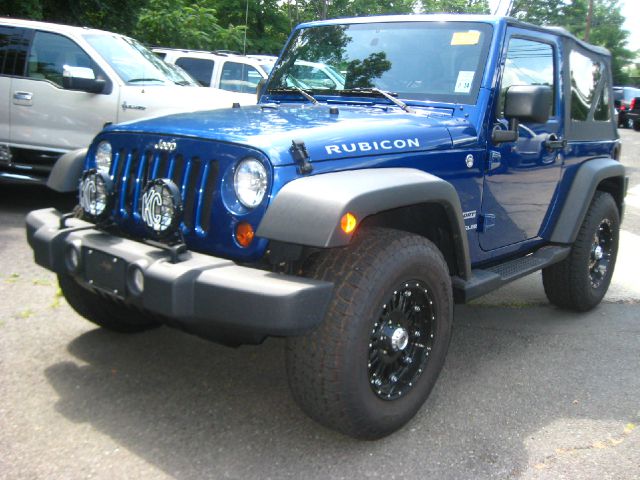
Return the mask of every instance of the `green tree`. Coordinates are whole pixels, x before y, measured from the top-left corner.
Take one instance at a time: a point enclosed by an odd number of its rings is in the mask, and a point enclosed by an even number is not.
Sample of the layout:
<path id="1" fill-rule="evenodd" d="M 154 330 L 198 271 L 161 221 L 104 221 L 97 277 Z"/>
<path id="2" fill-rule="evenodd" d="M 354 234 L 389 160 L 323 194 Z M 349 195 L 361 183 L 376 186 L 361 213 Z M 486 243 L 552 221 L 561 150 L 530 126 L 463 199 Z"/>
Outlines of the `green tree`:
<path id="1" fill-rule="evenodd" d="M 489 7 L 488 0 L 421 0 L 420 2 L 421 9 L 426 13 L 477 13 L 475 14 L 489 13 Z"/>
<path id="2" fill-rule="evenodd" d="M 215 7 L 219 18 L 219 25 L 226 28 L 236 25 L 247 25 L 246 36 L 246 53 L 261 53 L 278 54 L 285 42 L 291 29 L 291 25 L 286 12 L 286 5 L 281 6 L 279 0 L 248 0 L 248 16 L 246 11 L 247 5 L 247 0 L 212 0 L 207 3 Z"/>
<path id="3" fill-rule="evenodd" d="M 138 39 L 148 44 L 170 47 L 210 50 L 221 49 L 237 50 L 241 48 L 244 35 L 244 26 L 236 26 L 230 25 L 225 28 L 219 25 L 215 9 L 205 0 L 190 2 L 182 0 L 149 0 L 148 4 L 139 13 L 138 20 L 134 33 Z"/>

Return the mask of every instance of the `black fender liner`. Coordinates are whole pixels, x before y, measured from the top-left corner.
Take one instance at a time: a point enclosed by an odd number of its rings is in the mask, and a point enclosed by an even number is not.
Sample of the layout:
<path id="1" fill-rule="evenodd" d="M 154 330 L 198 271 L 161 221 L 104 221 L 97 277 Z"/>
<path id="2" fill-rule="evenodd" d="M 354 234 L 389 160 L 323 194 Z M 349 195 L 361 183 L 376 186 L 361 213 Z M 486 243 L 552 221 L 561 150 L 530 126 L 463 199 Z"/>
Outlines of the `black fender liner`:
<path id="1" fill-rule="evenodd" d="M 418 204 L 437 203 L 443 207 L 449 221 L 455 249 L 459 277 L 470 277 L 470 262 L 467 236 L 464 226 L 460 200 L 454 187 L 447 181 L 419 170 L 407 168 L 379 168 L 327 173 L 296 179 L 285 185 L 273 199 L 257 230 L 257 235 L 264 238 L 307 246 L 326 248 L 345 246 L 350 242 L 352 234 L 346 234 L 340 227 L 340 220 L 345 213 L 351 212 L 360 223 L 368 216 L 384 211 Z"/>
<path id="2" fill-rule="evenodd" d="M 84 166 L 84 162 L 87 152 L 87 148 L 83 148 L 65 153 L 56 161 L 47 181 L 47 186 L 56 191 L 63 193 L 77 191 L 79 182 Z"/>
<path id="3" fill-rule="evenodd" d="M 625 188 L 625 168 L 621 163 L 610 158 L 602 158 L 586 161 L 580 166 L 574 178 L 561 210 L 558 216 L 550 239 L 552 243 L 569 244 L 574 242 L 578 232 L 597 187 L 606 179 L 619 179 L 615 189 L 614 196 L 620 209 L 621 217 L 624 204 Z"/>

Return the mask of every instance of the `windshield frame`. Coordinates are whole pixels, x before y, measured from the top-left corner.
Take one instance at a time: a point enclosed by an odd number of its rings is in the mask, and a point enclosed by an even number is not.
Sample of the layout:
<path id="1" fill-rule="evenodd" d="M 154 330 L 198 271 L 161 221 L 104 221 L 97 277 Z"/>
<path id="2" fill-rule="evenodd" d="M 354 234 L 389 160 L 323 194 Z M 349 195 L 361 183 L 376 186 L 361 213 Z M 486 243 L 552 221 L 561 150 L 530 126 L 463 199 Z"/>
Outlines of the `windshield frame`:
<path id="1" fill-rule="evenodd" d="M 426 28 L 444 29 L 453 27 L 457 30 L 477 30 L 481 32 L 481 38 L 479 44 L 478 62 L 470 91 L 463 94 L 423 92 L 409 94 L 401 91 L 390 91 L 395 97 L 411 105 L 418 105 L 422 104 L 437 105 L 463 104 L 472 105 L 477 102 L 480 89 L 485 79 L 489 56 L 495 36 L 495 29 L 493 23 L 467 19 L 442 21 L 438 19 L 418 21 L 408 18 L 401 21 L 354 22 L 336 23 L 327 23 L 319 25 L 306 24 L 299 27 L 294 31 L 273 68 L 269 78 L 269 83 L 263 92 L 268 96 L 281 96 L 287 94 L 271 92 L 282 88 L 282 84 L 278 84 L 280 71 L 285 66 L 298 39 L 308 31 L 312 29 L 327 29 L 344 27 L 365 30 L 397 28 L 413 29 Z M 317 98 L 343 99 L 347 102 L 349 97 L 366 97 L 373 98 L 377 97 L 377 102 L 381 100 L 380 96 L 373 95 L 346 93 L 350 89 L 343 85 L 343 89 L 307 88 L 302 88 L 307 92 Z M 335 70 L 342 75 L 344 74 L 331 63 L 325 63 L 327 67 Z M 301 58 L 301 61 L 322 63 L 315 59 Z M 376 85 L 374 86 L 383 90 L 387 90 Z M 410 52 L 406 55 L 415 55 Z"/>

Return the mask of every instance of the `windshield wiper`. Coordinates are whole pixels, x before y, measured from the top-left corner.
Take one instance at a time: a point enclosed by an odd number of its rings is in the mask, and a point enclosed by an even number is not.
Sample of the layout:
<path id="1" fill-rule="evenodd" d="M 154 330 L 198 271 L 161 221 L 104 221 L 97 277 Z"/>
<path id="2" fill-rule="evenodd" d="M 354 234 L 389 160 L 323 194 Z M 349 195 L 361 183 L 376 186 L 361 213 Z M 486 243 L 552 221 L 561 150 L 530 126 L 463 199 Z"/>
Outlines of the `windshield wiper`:
<path id="1" fill-rule="evenodd" d="M 319 102 L 311 95 L 299 87 L 293 86 L 294 87 L 282 88 L 277 88 L 269 89 L 269 92 L 280 93 L 294 93 L 292 92 L 298 93 L 306 99 L 315 105 Z"/>
<path id="2" fill-rule="evenodd" d="M 403 110 L 408 113 L 415 113 L 415 111 L 408 105 L 404 102 L 394 97 L 392 92 L 385 91 L 377 88 L 365 88 L 359 87 L 357 88 L 340 90 L 340 94 L 347 93 L 365 93 L 363 94 L 373 93 L 377 94 L 387 99 Z"/>

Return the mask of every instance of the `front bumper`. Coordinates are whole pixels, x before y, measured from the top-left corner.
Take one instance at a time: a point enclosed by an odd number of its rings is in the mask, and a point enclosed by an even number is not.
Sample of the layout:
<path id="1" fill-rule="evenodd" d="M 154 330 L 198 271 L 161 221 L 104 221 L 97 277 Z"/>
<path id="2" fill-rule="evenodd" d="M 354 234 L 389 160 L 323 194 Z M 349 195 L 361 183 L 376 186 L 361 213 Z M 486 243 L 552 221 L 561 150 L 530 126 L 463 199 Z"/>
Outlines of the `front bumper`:
<path id="1" fill-rule="evenodd" d="M 332 294 L 333 283 L 280 274 L 238 265 L 231 261 L 194 252 L 184 253 L 176 263 L 172 263 L 170 256 L 165 250 L 148 244 L 118 237 L 95 229 L 93 224 L 76 219 L 67 219 L 65 228 L 61 228 L 61 213 L 54 209 L 44 209 L 30 212 L 26 220 L 28 242 L 33 249 L 36 263 L 58 274 L 70 274 L 84 287 L 117 300 L 157 314 L 168 323 L 203 337 L 233 343 L 259 343 L 266 336 L 289 336 L 302 334 L 312 329 L 322 321 Z M 135 267 L 143 271 L 144 287 L 141 292 L 137 292 L 131 277 Z M 70 249 L 76 249 L 80 260 L 77 268 L 72 269 L 66 257 Z"/>

